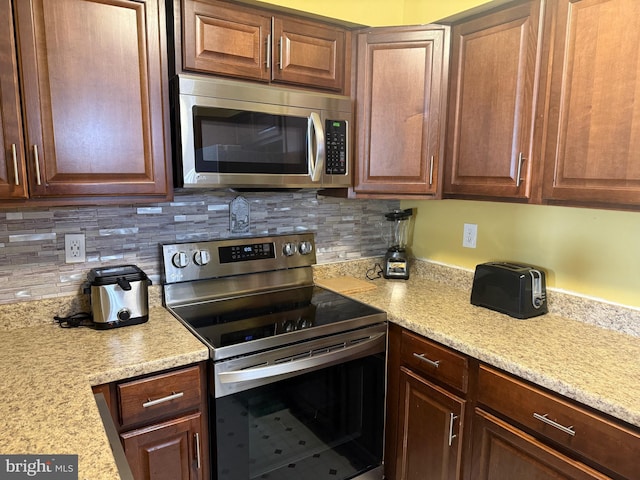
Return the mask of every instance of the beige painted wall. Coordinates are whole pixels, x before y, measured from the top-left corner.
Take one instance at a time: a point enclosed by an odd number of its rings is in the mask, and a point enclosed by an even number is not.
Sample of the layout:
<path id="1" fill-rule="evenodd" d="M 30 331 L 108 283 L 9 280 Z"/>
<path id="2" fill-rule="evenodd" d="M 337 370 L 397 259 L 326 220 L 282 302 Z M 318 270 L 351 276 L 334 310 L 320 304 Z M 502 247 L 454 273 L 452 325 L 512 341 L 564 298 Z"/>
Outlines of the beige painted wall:
<path id="1" fill-rule="evenodd" d="M 499 259 L 534 263 L 549 270 L 549 286 L 618 303 L 640 307 L 640 212 L 621 212 L 590 209 L 447 200 L 443 201 L 402 201 L 403 207 L 417 207 L 414 230 L 413 251 L 418 257 L 472 269 L 477 263 Z M 428 23 L 485 3 L 481 0 L 327 0 L 320 2 L 305 0 L 271 0 L 270 3 L 372 26 Z M 478 243 L 476 249 L 462 248 L 462 235 L 464 222 L 478 224 Z"/>
<path id="2" fill-rule="evenodd" d="M 325 0 L 321 1 L 311 0 L 265 0 L 264 3 L 282 6 L 364 25 L 373 26 L 399 25 L 404 24 L 409 25 L 427 23 L 434 21 L 487 2 L 486 0 Z"/>

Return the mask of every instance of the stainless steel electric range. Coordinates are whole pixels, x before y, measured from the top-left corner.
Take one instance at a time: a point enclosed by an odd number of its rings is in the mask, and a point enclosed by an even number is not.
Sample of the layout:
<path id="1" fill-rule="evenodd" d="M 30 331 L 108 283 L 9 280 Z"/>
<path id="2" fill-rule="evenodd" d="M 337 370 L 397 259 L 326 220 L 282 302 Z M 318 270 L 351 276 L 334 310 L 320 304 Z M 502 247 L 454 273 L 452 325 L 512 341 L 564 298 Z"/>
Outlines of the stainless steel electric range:
<path id="1" fill-rule="evenodd" d="M 386 315 L 383 311 L 314 285 L 312 267 L 317 259 L 313 233 L 297 234 L 163 245 L 163 289 L 165 306 L 209 347 L 211 360 L 210 413 L 211 456 L 213 477 L 218 480 L 272 479 L 281 480 L 304 478 L 310 480 L 381 479 L 383 450 L 386 332 Z"/>

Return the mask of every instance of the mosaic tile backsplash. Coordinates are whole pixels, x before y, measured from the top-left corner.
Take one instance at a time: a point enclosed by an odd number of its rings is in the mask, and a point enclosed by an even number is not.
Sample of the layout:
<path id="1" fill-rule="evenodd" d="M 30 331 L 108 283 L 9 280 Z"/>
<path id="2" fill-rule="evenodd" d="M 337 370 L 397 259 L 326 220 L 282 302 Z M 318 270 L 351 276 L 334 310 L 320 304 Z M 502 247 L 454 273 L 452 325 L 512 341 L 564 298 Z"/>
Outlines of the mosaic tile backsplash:
<path id="1" fill-rule="evenodd" d="M 250 203 L 250 227 L 247 236 L 281 234 L 299 231 L 311 231 L 316 233 L 317 259 L 320 264 L 378 256 L 387 249 L 381 232 L 384 226 L 384 213 L 400 206 L 398 201 L 340 199 L 320 196 L 314 191 L 249 193 L 239 193 L 228 191 L 194 191 L 178 190 L 173 202 L 144 205 L 132 205 L 0 210 L 0 304 L 79 294 L 88 271 L 92 268 L 109 265 L 134 264 L 143 269 L 155 284 L 159 284 L 161 267 L 160 244 L 224 238 L 238 235 L 230 233 L 230 202 L 240 195 Z M 66 264 L 64 249 L 65 233 L 84 233 L 86 241 L 86 263 Z"/>

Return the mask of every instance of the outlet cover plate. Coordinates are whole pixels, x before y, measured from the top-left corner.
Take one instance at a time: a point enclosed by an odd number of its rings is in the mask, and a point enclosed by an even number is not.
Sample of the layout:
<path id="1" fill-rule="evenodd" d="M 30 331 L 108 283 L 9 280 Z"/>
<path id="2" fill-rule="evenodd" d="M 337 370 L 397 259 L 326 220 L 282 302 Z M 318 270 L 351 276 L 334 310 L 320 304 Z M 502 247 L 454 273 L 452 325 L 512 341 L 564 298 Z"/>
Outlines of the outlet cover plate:
<path id="1" fill-rule="evenodd" d="M 85 238 L 85 234 L 65 234 L 65 263 L 84 263 L 86 259 Z"/>
<path id="2" fill-rule="evenodd" d="M 463 247 L 470 248 L 476 248 L 477 238 L 477 224 L 468 224 L 464 223 L 463 240 Z"/>

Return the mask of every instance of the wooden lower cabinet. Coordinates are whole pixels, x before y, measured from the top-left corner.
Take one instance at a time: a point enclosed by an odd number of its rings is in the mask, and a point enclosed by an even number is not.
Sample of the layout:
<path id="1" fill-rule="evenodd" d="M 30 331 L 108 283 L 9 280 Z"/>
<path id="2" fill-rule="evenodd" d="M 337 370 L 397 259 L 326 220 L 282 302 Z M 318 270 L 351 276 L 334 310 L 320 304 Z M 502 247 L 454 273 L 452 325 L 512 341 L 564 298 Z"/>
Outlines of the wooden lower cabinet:
<path id="1" fill-rule="evenodd" d="M 129 466 L 136 480 L 209 480 L 209 454 L 206 382 L 206 367 L 204 363 L 193 365 L 93 387 L 93 391 L 104 395 L 121 440 Z"/>
<path id="2" fill-rule="evenodd" d="M 122 441 L 127 459 L 133 474 L 137 480 L 203 480 L 202 471 L 203 453 L 201 449 L 203 433 L 201 426 L 201 413 L 194 414 L 121 434 Z"/>
<path id="3" fill-rule="evenodd" d="M 463 442 L 461 436 L 464 419 L 465 400 L 464 400 L 424 379 L 407 369 L 402 368 L 400 374 L 400 408 L 399 419 L 401 423 L 398 432 L 399 455 L 397 460 L 396 479 L 413 480 L 433 479 L 452 480 L 460 478 L 461 455 Z"/>
<path id="4" fill-rule="evenodd" d="M 640 452 L 640 428 L 625 423 L 507 373 L 484 364 L 473 358 L 420 336 L 392 323 L 389 328 L 387 411 L 385 458 L 385 480 L 640 480 L 637 457 Z"/>
<path id="5" fill-rule="evenodd" d="M 480 409 L 476 409 L 474 417 L 473 460 L 471 471 L 471 480 L 502 480 L 511 479 L 534 480 L 604 480 L 610 478 L 564 455 L 511 425 Z"/>

